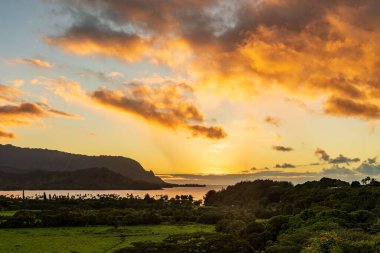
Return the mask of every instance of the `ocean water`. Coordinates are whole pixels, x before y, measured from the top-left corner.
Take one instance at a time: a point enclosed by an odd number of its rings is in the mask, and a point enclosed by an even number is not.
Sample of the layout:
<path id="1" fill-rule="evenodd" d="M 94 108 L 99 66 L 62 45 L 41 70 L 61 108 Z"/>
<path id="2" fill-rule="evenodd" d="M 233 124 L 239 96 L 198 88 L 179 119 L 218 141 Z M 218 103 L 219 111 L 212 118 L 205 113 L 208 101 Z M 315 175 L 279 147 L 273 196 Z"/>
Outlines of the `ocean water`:
<path id="1" fill-rule="evenodd" d="M 138 196 L 142 198 L 147 194 L 153 197 L 158 197 L 162 195 L 167 195 L 169 198 L 174 197 L 177 195 L 192 195 L 195 200 L 202 200 L 206 193 L 210 190 L 219 190 L 226 186 L 211 185 L 204 187 L 181 187 L 167 188 L 159 190 L 24 190 L 25 197 L 29 197 L 33 198 L 37 196 L 42 196 L 44 191 L 48 197 L 49 193 L 52 197 L 55 193 L 55 195 L 60 196 L 64 195 L 65 196 L 77 196 L 96 197 L 97 195 L 112 194 L 116 194 L 122 197 L 132 194 L 135 196 Z M 0 191 L 0 195 L 4 195 L 10 197 L 22 197 L 22 191 Z"/>

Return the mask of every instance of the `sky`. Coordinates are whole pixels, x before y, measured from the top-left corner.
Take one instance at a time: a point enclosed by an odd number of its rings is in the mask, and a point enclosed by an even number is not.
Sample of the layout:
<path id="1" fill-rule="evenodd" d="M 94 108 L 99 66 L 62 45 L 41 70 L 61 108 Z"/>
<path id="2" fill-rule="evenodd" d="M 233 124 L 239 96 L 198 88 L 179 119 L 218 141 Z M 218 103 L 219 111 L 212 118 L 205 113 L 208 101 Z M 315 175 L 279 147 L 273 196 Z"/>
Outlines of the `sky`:
<path id="1" fill-rule="evenodd" d="M 149 1 L 133 0 L 117 1 L 95 0 L 3 0 L 0 11 L 0 143 L 26 147 L 45 148 L 90 155 L 122 155 L 139 161 L 147 170 L 151 170 L 169 180 L 190 180 L 195 174 L 203 179 L 208 175 L 238 175 L 239 179 L 260 177 L 304 179 L 327 176 L 353 179 L 380 175 L 380 166 L 376 160 L 380 146 L 377 122 L 380 116 L 380 2 L 375 0 L 352 1 L 342 0 L 163 0 Z"/>

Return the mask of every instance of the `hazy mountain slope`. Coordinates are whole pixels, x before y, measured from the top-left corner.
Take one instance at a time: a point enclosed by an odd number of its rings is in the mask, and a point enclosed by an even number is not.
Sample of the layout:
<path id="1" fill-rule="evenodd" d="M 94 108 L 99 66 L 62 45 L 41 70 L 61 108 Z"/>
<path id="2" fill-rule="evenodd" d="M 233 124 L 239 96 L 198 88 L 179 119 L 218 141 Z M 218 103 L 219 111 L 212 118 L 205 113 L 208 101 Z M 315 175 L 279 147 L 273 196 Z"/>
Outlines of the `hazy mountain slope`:
<path id="1" fill-rule="evenodd" d="M 33 170 L 52 171 L 74 171 L 79 169 L 96 168 L 104 167 L 122 175 L 125 177 L 135 181 L 142 181 L 157 184 L 162 186 L 166 184 L 151 171 L 145 171 L 143 167 L 136 161 L 129 158 L 118 156 L 90 156 L 74 154 L 59 151 L 43 149 L 22 148 L 11 145 L 0 145 L 0 166 L 3 167 L 2 171 L 12 172 L 12 168 L 19 170 L 25 170 L 29 171 Z M 7 166 L 10 170 L 4 170 Z"/>

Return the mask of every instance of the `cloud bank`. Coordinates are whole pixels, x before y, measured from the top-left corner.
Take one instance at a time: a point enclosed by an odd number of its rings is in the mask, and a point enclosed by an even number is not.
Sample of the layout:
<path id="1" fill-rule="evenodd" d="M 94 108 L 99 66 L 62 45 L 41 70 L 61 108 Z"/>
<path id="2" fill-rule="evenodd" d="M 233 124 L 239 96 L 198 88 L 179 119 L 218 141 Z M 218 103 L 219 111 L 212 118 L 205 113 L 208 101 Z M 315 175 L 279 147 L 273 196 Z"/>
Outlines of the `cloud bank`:
<path id="1" fill-rule="evenodd" d="M 380 38 L 379 16 L 380 4 L 375 0 L 354 1 L 338 0 L 267 0 L 263 1 L 189 0 L 147 1 L 132 0 L 122 1 L 91 0 L 72 1 L 55 1 L 73 20 L 72 24 L 60 33 L 45 36 L 45 41 L 66 51 L 81 55 L 113 57 L 128 62 L 146 60 L 167 66 L 190 77 L 195 86 L 211 86 L 219 90 L 228 90 L 258 93 L 264 88 L 277 87 L 301 96 L 311 98 L 324 97 L 323 108 L 325 114 L 340 117 L 352 117 L 364 120 L 376 120 L 380 118 L 379 85 L 380 77 L 378 73 L 380 46 L 378 42 Z"/>
<path id="2" fill-rule="evenodd" d="M 314 153 L 320 160 L 321 160 L 331 164 L 345 164 L 350 165 L 348 164 L 360 162 L 360 159 L 358 158 L 350 158 L 346 157 L 341 154 L 337 157 L 335 158 L 331 158 L 330 155 L 328 155 L 326 151 L 318 147 Z"/>
<path id="3" fill-rule="evenodd" d="M 355 180 L 359 181 L 368 175 L 375 178 L 380 179 L 380 164 L 374 163 L 370 163 L 368 160 L 354 169 L 351 169 L 335 165 L 329 168 L 326 168 L 318 172 L 298 171 L 294 172 L 290 171 L 277 170 L 271 171 L 266 170 L 249 173 L 249 170 L 243 171 L 242 174 L 207 175 L 199 174 L 178 174 L 158 175 L 168 182 L 179 183 L 193 183 L 213 185 L 230 185 L 242 181 L 261 179 L 269 179 L 283 181 L 289 181 L 296 184 L 303 183 L 307 181 L 320 180 L 322 177 L 337 178 L 350 182 Z M 284 166 L 278 165 L 278 169 Z"/>

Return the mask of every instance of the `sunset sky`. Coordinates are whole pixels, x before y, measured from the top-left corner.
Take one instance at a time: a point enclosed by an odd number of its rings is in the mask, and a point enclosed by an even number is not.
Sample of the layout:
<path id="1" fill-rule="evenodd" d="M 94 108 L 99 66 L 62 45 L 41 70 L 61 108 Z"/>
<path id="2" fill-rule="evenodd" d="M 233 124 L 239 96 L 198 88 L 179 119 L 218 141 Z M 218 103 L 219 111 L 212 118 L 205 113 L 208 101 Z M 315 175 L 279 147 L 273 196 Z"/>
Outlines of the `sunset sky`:
<path id="1" fill-rule="evenodd" d="M 380 114 L 380 2 L 376 0 L 129 0 L 122 1 L 90 0 L 3 0 L 0 5 L 0 142 L 23 147 L 38 147 L 91 155 L 122 155 L 139 161 L 145 168 L 159 174 L 183 177 L 183 174 L 241 174 L 292 178 L 320 175 L 332 175 L 340 177 L 380 176 L 380 166 L 375 159 L 380 153 L 380 130 L 377 124 Z"/>

